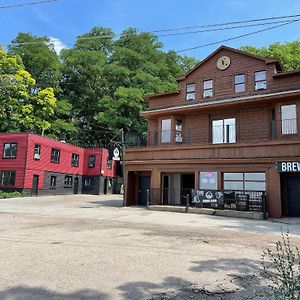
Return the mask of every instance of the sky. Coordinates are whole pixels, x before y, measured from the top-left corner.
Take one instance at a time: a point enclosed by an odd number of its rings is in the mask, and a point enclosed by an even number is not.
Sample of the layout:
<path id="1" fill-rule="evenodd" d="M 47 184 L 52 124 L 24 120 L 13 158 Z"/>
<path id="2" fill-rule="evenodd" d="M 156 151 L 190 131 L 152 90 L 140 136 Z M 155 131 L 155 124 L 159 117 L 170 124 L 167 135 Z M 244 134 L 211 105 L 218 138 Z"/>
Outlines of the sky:
<path id="1" fill-rule="evenodd" d="M 37 5 L 1 9 L 1 6 L 20 3 L 33 2 L 33 0 L 0 0 L 0 18 L 1 22 L 0 37 L 0 44 L 6 46 L 20 32 L 28 32 L 37 36 L 47 36 L 54 39 L 57 50 L 72 46 L 76 36 L 90 31 L 92 27 L 97 26 L 110 27 L 117 35 L 129 27 L 135 27 L 142 31 L 151 31 L 165 29 L 204 25 L 277 16 L 300 14 L 300 0 L 294 0 L 183 0 L 63 0 Z M 298 40 L 300 36 L 300 22 L 281 27 L 254 35 L 185 52 L 179 52 L 183 55 L 193 56 L 200 60 L 212 52 L 222 44 L 236 48 L 246 45 L 250 45 L 258 47 L 263 47 L 278 41 L 282 42 Z M 274 25 L 268 25 L 260 27 L 243 28 L 224 31 L 198 33 L 185 35 L 158 37 L 164 45 L 164 50 L 179 50 L 223 40 Z M 196 28 L 187 31 L 200 30 Z"/>

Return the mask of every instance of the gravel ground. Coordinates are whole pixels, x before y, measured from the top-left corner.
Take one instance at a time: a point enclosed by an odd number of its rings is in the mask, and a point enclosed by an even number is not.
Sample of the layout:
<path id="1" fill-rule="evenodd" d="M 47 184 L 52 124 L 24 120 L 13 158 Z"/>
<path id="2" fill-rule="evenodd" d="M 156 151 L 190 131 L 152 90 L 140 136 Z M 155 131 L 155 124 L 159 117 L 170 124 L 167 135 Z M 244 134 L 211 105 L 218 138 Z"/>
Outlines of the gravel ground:
<path id="1" fill-rule="evenodd" d="M 122 208 L 122 202 L 119 196 L 102 196 L 72 195 L 0 200 L 0 299 L 115 299 L 181 299 L 254 299 L 258 300 L 267 299 L 266 283 L 260 276 L 260 258 L 263 250 L 274 245 L 287 225 L 273 222 L 248 220 L 210 216 L 150 211 L 138 207 Z M 292 243 L 300 245 L 300 224 L 289 225 Z"/>

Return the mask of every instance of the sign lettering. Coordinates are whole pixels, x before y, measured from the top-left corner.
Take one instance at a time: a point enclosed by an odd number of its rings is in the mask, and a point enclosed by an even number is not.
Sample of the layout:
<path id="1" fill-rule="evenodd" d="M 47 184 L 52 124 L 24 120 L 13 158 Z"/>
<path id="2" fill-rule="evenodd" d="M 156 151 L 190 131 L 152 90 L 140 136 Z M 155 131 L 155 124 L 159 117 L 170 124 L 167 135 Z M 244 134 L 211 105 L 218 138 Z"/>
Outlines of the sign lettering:
<path id="1" fill-rule="evenodd" d="M 279 172 L 300 172 L 300 162 L 278 162 L 277 164 L 277 168 Z"/>

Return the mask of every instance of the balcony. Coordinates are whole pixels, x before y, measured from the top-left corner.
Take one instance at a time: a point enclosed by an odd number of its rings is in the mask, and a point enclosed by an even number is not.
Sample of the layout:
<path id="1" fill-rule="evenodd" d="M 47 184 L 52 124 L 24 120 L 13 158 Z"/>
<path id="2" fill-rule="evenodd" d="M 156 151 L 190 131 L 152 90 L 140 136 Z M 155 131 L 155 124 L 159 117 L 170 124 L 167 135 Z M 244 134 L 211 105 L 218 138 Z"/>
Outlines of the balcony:
<path id="1" fill-rule="evenodd" d="M 155 131 L 149 131 L 147 135 L 132 135 L 126 137 L 126 144 L 127 148 L 126 155 L 126 160 L 132 160 L 181 159 L 243 159 L 243 158 L 255 160 L 259 158 L 299 157 L 300 148 L 299 122 L 295 119 L 284 120 L 272 121 L 263 127 L 256 124 L 250 127 L 242 124 L 223 126 L 214 126 L 210 128 L 206 126 L 195 128 L 185 128 L 181 131 L 165 131 L 161 132 Z"/>
<path id="2" fill-rule="evenodd" d="M 281 140 L 300 137 L 298 128 L 299 122 L 295 119 L 287 119 L 285 120 L 273 121 L 268 125 L 264 127 L 254 126 L 244 126 L 242 123 L 239 127 L 235 124 L 225 125 L 217 125 L 210 127 L 187 128 L 184 130 L 176 130 L 150 131 L 146 134 L 131 134 L 126 136 L 126 144 L 127 148 L 154 147 L 158 147 L 188 145 L 227 144 L 233 144 L 250 141 L 264 141 Z"/>

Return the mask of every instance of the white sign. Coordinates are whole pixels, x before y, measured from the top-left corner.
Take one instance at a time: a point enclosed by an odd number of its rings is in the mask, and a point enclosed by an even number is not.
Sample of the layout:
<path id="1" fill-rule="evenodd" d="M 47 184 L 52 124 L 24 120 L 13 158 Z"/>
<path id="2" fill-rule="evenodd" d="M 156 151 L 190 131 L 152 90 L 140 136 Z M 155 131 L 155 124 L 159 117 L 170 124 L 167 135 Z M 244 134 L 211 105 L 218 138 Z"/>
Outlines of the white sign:
<path id="1" fill-rule="evenodd" d="M 118 161 L 120 160 L 120 152 L 118 148 L 115 148 L 113 152 L 113 160 Z"/>

